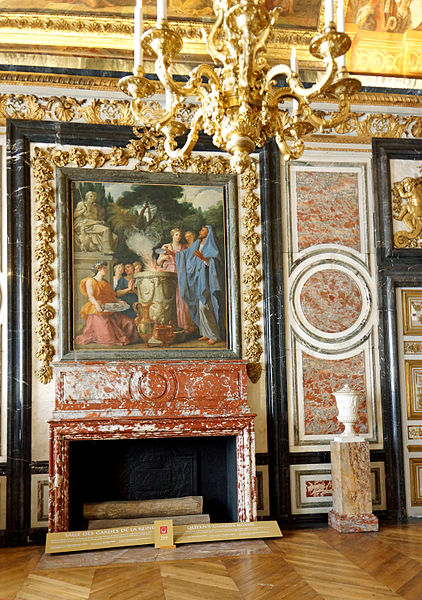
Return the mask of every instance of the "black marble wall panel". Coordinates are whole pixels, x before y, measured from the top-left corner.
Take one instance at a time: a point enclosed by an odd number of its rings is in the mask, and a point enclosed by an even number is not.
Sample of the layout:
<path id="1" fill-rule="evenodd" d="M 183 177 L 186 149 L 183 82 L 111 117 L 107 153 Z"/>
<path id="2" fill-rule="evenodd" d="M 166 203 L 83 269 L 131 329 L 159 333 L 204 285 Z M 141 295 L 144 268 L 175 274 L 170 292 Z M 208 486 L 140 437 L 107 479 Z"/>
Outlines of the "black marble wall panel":
<path id="1" fill-rule="evenodd" d="M 284 318 L 284 301 L 281 204 L 280 173 L 280 154 L 274 141 L 265 146 L 261 159 L 261 189 L 263 189 L 261 210 L 262 220 L 263 275 L 264 295 L 264 331 L 266 362 L 266 379 L 268 450 L 270 493 L 270 507 L 271 515 L 278 519 L 286 517 L 290 512 L 289 462 L 288 457 L 288 425 Z"/>
<path id="2" fill-rule="evenodd" d="M 375 188 L 375 224 L 377 251 L 377 261 L 379 284 L 379 335 L 381 384 L 386 474 L 386 489 L 389 516 L 394 519 L 406 519 L 405 500 L 401 404 L 397 326 L 396 289 L 400 287 L 422 287 L 422 250 L 415 248 L 395 248 L 393 240 L 393 225 L 391 187 L 391 160 L 422 160 L 422 142 L 418 140 L 407 140 L 373 139 L 373 168 Z"/>

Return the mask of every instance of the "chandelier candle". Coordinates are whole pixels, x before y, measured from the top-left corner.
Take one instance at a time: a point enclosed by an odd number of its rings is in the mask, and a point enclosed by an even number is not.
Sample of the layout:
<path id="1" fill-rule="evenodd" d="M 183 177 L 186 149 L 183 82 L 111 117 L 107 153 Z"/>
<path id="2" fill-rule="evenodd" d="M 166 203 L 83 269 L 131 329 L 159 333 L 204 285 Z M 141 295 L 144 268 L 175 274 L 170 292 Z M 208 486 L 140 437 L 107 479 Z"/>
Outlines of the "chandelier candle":
<path id="1" fill-rule="evenodd" d="M 327 28 L 332 21 L 333 23 L 334 17 L 334 13 L 333 0 L 325 0 L 324 9 L 325 21 L 325 25 Z"/>
<path id="2" fill-rule="evenodd" d="M 136 71 L 138 67 L 142 67 L 143 55 L 143 50 L 141 41 L 142 33 L 142 21 L 143 17 L 142 10 L 142 0 L 137 0 L 135 7 L 134 14 L 134 70 Z"/>
<path id="3" fill-rule="evenodd" d="M 337 11 L 337 31 L 341 33 L 345 31 L 345 24 L 344 5 L 343 0 L 339 0 L 338 2 Z"/>
<path id="4" fill-rule="evenodd" d="M 167 20 L 167 0 L 157 0 L 157 25 L 163 20 Z"/>
<path id="5" fill-rule="evenodd" d="M 293 73 L 297 73 L 298 71 L 297 57 L 296 53 L 296 49 L 297 48 L 293 47 L 291 53 L 290 63 L 290 67 Z M 297 111 L 298 107 L 298 100 L 295 98 L 293 98 L 293 111 Z"/>
<path id="6" fill-rule="evenodd" d="M 343 0 L 339 0 L 337 8 L 337 32 L 345 32 L 345 24 L 344 5 Z M 343 55 L 337 58 L 337 64 L 340 70 L 345 69 L 345 56 Z"/>
<path id="7" fill-rule="evenodd" d="M 268 139 L 274 138 L 284 160 L 297 159 L 302 155 L 305 147 L 304 137 L 309 133 L 334 127 L 344 121 L 350 113 L 351 98 L 360 88 L 360 82 L 348 74 L 335 60 L 350 49 L 351 41 L 346 33 L 337 31 L 333 18 L 333 1 L 325 1 L 326 24 L 323 31 L 312 39 L 309 49 L 311 55 L 320 60 L 325 69 L 319 81 L 306 89 L 299 77 L 296 52 L 293 47 L 290 63 L 270 67 L 266 54 L 266 45 L 280 14 L 279 8 L 268 11 L 263 0 L 214 0 L 213 7 L 217 18 L 205 35 L 205 41 L 211 60 L 195 67 L 186 81 L 175 81 L 171 70 L 183 46 L 183 39 L 179 31 L 168 23 L 166 0 L 157 0 L 157 26 L 145 32 L 135 46 L 142 43 L 143 51 L 155 59 L 154 71 L 159 81 L 146 78 L 142 66 L 134 70 L 134 76 L 127 76 L 119 82 L 120 89 L 132 98 L 131 108 L 140 127 L 153 129 L 164 137 L 164 150 L 171 159 L 186 159 L 191 153 L 201 131 L 212 137 L 215 146 L 231 154 L 230 164 L 234 172 L 243 173 L 251 163 L 250 154 L 264 145 Z M 311 102 L 322 97 L 335 101 L 339 109 L 326 111 L 312 109 Z M 160 109 L 151 98 L 156 95 L 166 96 L 166 107 Z M 176 139 L 185 134 L 187 138 L 182 147 Z M 286 105 L 293 97 L 293 113 Z M 188 97 L 190 110 L 183 111 Z"/>

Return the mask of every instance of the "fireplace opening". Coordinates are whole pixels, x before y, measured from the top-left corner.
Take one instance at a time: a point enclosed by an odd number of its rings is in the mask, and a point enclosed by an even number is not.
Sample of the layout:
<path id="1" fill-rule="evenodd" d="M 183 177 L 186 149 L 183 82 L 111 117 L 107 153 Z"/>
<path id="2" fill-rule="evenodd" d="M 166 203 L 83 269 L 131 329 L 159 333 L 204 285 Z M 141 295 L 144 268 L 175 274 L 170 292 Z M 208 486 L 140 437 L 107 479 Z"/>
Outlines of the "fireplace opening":
<path id="1" fill-rule="evenodd" d="M 141 500 L 195 496 L 203 496 L 203 512 L 210 515 L 211 522 L 234 522 L 238 520 L 237 495 L 236 436 L 211 436 L 207 437 L 189 437 L 113 440 L 85 440 L 69 442 L 69 530 L 84 530 L 87 525 L 83 518 L 83 504 L 87 502 L 98 502 L 118 500 Z"/>

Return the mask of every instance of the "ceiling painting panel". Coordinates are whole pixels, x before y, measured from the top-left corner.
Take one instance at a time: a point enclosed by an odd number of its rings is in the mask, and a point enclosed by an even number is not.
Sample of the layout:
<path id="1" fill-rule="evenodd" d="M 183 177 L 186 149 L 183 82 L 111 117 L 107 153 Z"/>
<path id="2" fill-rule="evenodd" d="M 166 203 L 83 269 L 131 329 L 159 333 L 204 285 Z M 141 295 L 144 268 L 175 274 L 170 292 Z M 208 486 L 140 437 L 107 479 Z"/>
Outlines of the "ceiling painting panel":
<path id="1" fill-rule="evenodd" d="M 135 0 L 69 0 L 65 1 L 57 0 L 27 0 L 25 4 L 25 12 L 37 14 L 44 13 L 77 14 L 81 15 L 86 14 L 104 16 L 133 16 Z M 312 30 L 317 30 L 321 11 L 322 0 L 266 0 L 266 5 L 268 9 L 280 7 L 281 11 L 279 22 L 279 27 L 294 28 Z M 212 5 L 212 0 L 169 0 L 168 7 L 168 17 L 191 20 L 212 20 L 214 16 Z M 0 14 L 15 11 L 22 11 L 22 0 L 5 0 L 0 10 Z M 156 0 L 143 0 L 144 13 L 145 17 L 154 17 L 156 13 Z"/>
<path id="2" fill-rule="evenodd" d="M 420 50 L 422 42 L 422 0 L 349 0 L 346 13 L 346 31 L 352 37 L 353 41 L 347 64 L 350 71 L 355 73 L 412 77 L 422 77 L 422 54 Z"/>

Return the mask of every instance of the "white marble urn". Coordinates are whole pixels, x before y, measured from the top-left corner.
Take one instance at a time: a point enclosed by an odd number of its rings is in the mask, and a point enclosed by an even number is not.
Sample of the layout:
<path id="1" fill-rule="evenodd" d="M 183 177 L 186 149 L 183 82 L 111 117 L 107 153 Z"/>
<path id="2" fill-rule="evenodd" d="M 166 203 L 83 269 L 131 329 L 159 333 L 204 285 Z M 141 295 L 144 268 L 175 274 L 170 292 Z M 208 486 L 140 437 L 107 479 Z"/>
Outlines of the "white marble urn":
<path id="1" fill-rule="evenodd" d="M 335 438 L 336 440 L 353 441 L 362 441 L 361 437 L 355 433 L 354 425 L 358 420 L 358 405 L 361 394 L 346 384 L 338 391 L 333 393 L 336 401 L 338 412 L 337 418 L 339 422 L 343 423 L 345 427 L 344 432 L 339 436 Z"/>

